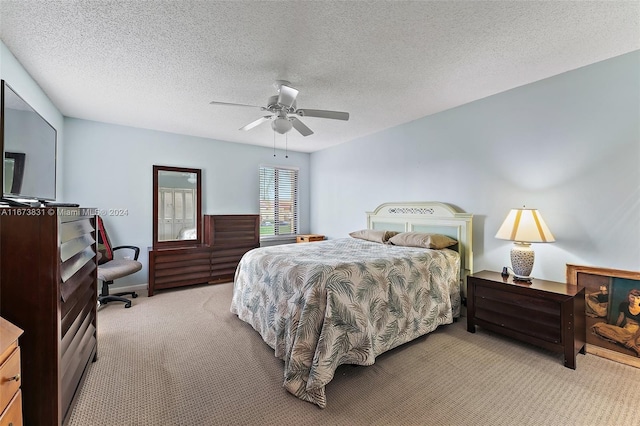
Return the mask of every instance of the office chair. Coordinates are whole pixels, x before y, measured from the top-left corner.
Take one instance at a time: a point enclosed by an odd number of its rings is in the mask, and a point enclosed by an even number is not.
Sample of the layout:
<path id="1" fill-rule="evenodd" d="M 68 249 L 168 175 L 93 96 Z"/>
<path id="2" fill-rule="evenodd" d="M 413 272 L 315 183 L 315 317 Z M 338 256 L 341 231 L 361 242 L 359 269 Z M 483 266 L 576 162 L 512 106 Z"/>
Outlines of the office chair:
<path id="1" fill-rule="evenodd" d="M 142 264 L 137 260 L 139 255 L 140 249 L 135 246 L 122 246 L 112 247 L 103 223 L 101 216 L 97 216 L 98 251 L 98 268 L 97 275 L 98 279 L 102 281 L 102 289 L 97 301 L 102 305 L 114 301 L 125 302 L 124 308 L 131 308 L 131 300 L 120 296 L 130 295 L 134 298 L 138 297 L 135 292 L 122 292 L 111 295 L 109 292 L 109 285 L 113 284 L 114 280 L 130 275 L 142 269 Z M 133 259 L 129 258 L 114 258 L 114 252 L 121 249 L 128 249 L 133 251 Z"/>

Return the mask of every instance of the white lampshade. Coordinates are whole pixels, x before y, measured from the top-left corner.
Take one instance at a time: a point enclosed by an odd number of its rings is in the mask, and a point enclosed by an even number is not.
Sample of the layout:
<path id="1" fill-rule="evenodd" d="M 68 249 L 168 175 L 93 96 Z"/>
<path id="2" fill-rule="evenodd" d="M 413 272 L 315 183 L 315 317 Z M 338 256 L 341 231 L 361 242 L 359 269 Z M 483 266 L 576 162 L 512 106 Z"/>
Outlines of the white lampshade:
<path id="1" fill-rule="evenodd" d="M 555 242 L 554 237 L 539 213 L 537 209 L 526 209 L 512 209 L 499 229 L 495 237 L 500 239 L 523 242 Z"/>
<path id="2" fill-rule="evenodd" d="M 554 242 L 555 239 L 540 214 L 536 209 L 524 209 L 512 209 L 504 221 L 496 234 L 496 238 L 507 240 L 514 241 L 514 246 L 511 251 L 511 258 L 512 268 L 516 278 L 520 280 L 531 280 L 531 273 L 535 257 L 533 249 L 530 247 L 530 243 L 549 242 Z"/>

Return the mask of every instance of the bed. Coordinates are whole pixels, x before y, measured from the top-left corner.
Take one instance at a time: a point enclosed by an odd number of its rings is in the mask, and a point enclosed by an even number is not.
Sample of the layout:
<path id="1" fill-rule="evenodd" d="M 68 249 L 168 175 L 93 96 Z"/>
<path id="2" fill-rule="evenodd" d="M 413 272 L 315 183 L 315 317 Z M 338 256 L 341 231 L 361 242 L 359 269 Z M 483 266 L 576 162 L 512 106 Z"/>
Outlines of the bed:
<path id="1" fill-rule="evenodd" d="M 247 252 L 240 261 L 235 276 L 231 312 L 253 327 L 284 362 L 284 387 L 300 399 L 311 402 L 322 408 L 326 407 L 325 387 L 331 380 L 337 367 L 343 364 L 372 365 L 378 355 L 452 322 L 460 314 L 461 296 L 466 275 L 472 272 L 472 215 L 458 212 L 447 204 L 435 202 L 418 203 L 385 203 L 367 214 L 367 227 L 358 238 L 349 237 L 302 244 L 290 244 L 259 248 Z M 427 234 L 445 235 L 455 240 L 456 244 L 447 248 L 431 249 L 373 241 L 366 236 L 384 233 L 385 238 L 402 232 L 415 234 L 400 234 L 394 238 Z"/>

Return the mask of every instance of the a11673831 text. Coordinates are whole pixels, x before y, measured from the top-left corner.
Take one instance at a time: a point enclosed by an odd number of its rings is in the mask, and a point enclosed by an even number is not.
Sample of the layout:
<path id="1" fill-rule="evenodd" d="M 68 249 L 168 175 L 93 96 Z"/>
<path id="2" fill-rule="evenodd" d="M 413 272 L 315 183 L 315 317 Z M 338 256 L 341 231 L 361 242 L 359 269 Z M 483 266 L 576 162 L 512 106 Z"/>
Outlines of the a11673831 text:
<path id="1" fill-rule="evenodd" d="M 0 208 L 0 216 L 53 216 L 57 214 L 61 216 L 74 216 L 99 215 L 104 217 L 109 216 L 128 216 L 128 209 L 124 208 L 109 208 L 105 209 L 89 208 L 74 208 L 60 207 L 56 208 L 52 207 L 46 207 L 42 208 Z"/>

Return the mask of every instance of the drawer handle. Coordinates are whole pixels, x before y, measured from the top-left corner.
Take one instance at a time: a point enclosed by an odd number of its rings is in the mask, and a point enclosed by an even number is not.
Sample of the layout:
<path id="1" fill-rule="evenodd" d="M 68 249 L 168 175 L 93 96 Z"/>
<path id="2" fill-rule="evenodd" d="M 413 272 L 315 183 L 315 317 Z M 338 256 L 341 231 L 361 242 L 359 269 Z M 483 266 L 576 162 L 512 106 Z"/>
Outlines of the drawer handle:
<path id="1" fill-rule="evenodd" d="M 19 381 L 21 377 L 21 376 L 19 373 L 14 376 L 9 378 L 8 381 Z"/>

